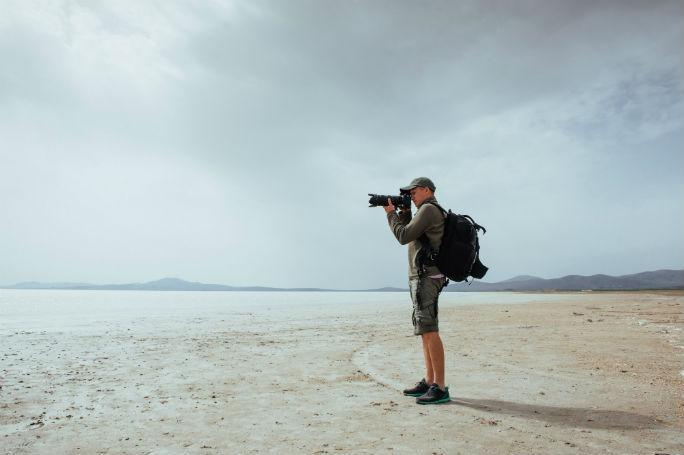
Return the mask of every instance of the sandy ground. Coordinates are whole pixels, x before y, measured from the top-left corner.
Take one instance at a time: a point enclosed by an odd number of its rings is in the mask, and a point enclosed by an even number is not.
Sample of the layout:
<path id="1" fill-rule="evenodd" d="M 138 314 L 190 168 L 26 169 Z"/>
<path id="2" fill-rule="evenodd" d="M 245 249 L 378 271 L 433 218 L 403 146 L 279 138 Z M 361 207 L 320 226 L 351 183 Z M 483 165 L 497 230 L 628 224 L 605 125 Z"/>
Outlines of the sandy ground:
<path id="1" fill-rule="evenodd" d="M 420 406 L 399 391 L 422 377 L 422 358 L 418 339 L 410 335 L 410 315 L 405 304 L 378 307 L 370 304 L 345 308 L 321 308 L 288 318 L 282 313 L 254 314 L 248 330 L 232 327 L 229 318 L 213 318 L 208 315 L 182 321 L 162 317 L 118 323 L 96 321 L 89 330 L 42 330 L 34 323 L 27 331 L 0 325 L 0 454 L 199 454 L 238 453 L 575 454 L 684 454 L 684 292 L 656 293 L 583 293 L 525 304 L 457 306 L 458 294 L 443 298 L 440 311 L 442 335 L 447 351 L 447 377 L 454 402 L 438 406 Z"/>

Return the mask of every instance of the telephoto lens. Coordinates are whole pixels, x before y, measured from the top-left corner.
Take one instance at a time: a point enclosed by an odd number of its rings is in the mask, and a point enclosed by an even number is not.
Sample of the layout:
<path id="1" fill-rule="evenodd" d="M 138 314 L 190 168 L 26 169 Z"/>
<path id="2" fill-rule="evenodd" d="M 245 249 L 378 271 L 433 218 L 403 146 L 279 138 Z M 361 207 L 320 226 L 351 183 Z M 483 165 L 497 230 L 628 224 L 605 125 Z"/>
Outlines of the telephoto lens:
<path id="1" fill-rule="evenodd" d="M 369 207 L 384 206 L 388 206 L 388 199 L 390 199 L 395 207 L 400 208 L 410 208 L 411 200 L 409 194 L 397 195 L 382 195 L 367 193 L 370 197 L 369 202 Z"/>

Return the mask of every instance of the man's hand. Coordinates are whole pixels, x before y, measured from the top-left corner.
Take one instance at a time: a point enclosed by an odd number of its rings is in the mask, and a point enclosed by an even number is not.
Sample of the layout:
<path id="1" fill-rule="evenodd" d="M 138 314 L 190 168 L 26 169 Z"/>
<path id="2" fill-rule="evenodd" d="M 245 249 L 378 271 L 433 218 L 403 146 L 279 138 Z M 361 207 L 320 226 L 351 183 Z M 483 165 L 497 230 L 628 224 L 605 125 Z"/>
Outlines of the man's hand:
<path id="1" fill-rule="evenodd" d="M 390 198 L 388 198 L 387 201 L 388 201 L 388 205 L 383 207 L 386 213 L 396 212 L 396 209 L 392 202 Z"/>

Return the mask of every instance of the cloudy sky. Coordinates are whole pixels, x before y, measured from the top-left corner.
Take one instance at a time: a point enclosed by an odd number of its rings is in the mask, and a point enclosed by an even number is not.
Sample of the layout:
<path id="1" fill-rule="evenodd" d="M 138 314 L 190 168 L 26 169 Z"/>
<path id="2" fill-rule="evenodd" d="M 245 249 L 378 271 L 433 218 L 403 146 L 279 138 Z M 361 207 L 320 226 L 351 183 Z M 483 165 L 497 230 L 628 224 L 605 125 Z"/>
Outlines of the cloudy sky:
<path id="1" fill-rule="evenodd" d="M 111 283 L 146 281 L 168 276 L 232 285 L 315 286 L 351 289 L 406 284 L 406 250 L 391 235 L 382 208 L 367 208 L 367 193 L 394 193 L 416 176 L 429 176 L 436 183 L 438 200 L 457 212 L 469 214 L 489 230 L 481 240 L 483 262 L 491 267 L 488 282 L 527 273 L 548 278 L 571 274 L 621 274 L 684 266 L 684 2 L 680 1 L 254 1 L 0 0 L 0 285 L 30 280 Z"/>

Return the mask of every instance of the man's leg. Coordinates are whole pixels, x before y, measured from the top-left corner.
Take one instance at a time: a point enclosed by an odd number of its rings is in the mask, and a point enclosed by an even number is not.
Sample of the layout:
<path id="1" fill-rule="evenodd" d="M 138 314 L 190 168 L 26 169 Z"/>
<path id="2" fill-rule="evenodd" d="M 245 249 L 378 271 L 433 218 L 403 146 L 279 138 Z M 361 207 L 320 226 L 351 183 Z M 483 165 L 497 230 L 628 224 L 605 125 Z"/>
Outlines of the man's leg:
<path id="1" fill-rule="evenodd" d="M 444 349 L 438 331 L 431 331 L 422 334 L 424 350 L 427 362 L 429 356 L 429 361 L 433 376 L 432 384 L 426 393 L 416 398 L 416 402 L 422 405 L 439 404 L 449 402 L 451 399 L 448 390 L 445 385 L 444 374 Z"/>
<path id="2" fill-rule="evenodd" d="M 444 347 L 438 331 L 433 331 L 422 334 L 423 348 L 427 372 L 426 380 L 429 384 L 436 383 L 443 391 L 445 387 Z"/>
<path id="3" fill-rule="evenodd" d="M 417 397 L 421 396 L 427 392 L 434 379 L 434 375 L 432 372 L 432 363 L 429 356 L 429 351 L 423 338 L 421 337 L 423 344 L 423 348 L 426 370 L 426 374 L 424 378 L 413 387 L 406 389 L 402 392 L 406 395 Z M 411 279 L 409 282 L 409 288 L 413 306 L 412 322 L 414 327 L 414 335 L 421 335 L 423 329 L 420 322 L 423 318 L 421 305 L 419 300 L 420 288 L 418 279 Z"/>
<path id="4" fill-rule="evenodd" d="M 429 348 L 428 341 L 426 337 L 427 334 L 422 334 L 421 336 L 425 365 L 426 369 L 425 380 L 428 384 L 434 383 L 435 378 L 434 371 Z"/>
<path id="5" fill-rule="evenodd" d="M 438 297 L 446 281 L 429 278 L 421 281 L 420 304 L 416 307 L 417 323 L 414 333 L 422 335 L 423 349 L 426 366 L 427 378 L 432 385 L 424 394 L 416 398 L 417 404 L 437 404 L 449 402 L 450 398 L 445 382 L 444 348 L 438 329 Z"/>

